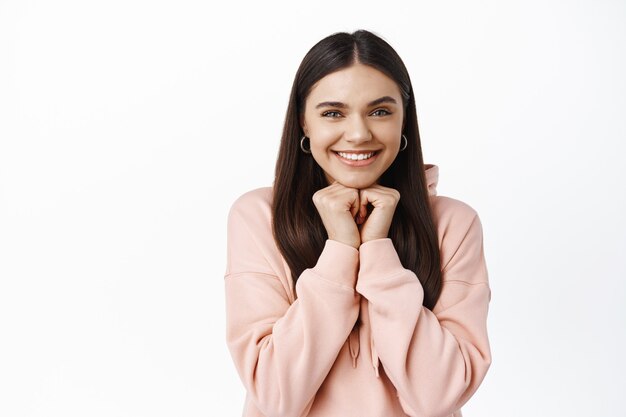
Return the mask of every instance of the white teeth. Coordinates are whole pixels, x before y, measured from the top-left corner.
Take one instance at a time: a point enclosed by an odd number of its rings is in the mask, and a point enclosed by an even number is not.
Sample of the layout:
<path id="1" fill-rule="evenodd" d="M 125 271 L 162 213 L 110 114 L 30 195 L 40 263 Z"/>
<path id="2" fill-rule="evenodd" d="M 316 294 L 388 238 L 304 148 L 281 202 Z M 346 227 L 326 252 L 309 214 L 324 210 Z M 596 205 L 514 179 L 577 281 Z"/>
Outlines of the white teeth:
<path id="1" fill-rule="evenodd" d="M 360 160 L 367 159 L 373 156 L 375 152 L 371 152 L 367 154 L 352 154 L 348 153 L 338 152 L 338 154 L 342 157 L 346 159 L 355 160 Z"/>

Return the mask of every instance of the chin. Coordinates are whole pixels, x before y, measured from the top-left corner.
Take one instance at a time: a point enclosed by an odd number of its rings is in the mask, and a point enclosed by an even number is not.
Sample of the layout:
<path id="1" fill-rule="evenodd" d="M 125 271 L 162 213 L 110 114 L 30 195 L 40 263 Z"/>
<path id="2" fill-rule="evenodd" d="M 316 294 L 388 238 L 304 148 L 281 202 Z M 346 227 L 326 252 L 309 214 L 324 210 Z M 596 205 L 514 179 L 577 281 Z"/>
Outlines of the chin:
<path id="1" fill-rule="evenodd" d="M 378 181 L 375 179 L 371 179 L 349 178 L 338 178 L 337 181 L 346 187 L 358 189 L 364 189 L 373 185 Z"/>

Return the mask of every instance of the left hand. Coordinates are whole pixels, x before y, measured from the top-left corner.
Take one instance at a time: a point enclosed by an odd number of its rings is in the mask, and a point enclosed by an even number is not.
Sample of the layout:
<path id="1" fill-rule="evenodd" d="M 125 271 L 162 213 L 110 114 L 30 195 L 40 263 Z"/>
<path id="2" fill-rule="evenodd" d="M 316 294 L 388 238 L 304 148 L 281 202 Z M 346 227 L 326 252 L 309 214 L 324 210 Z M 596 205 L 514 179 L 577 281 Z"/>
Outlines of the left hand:
<path id="1" fill-rule="evenodd" d="M 360 232 L 361 240 L 361 244 L 373 239 L 387 238 L 395 209 L 400 198 L 400 194 L 397 190 L 377 184 L 374 184 L 367 188 L 359 190 L 359 211 L 356 220 Z M 368 203 L 374 207 L 368 217 L 367 215 Z"/>

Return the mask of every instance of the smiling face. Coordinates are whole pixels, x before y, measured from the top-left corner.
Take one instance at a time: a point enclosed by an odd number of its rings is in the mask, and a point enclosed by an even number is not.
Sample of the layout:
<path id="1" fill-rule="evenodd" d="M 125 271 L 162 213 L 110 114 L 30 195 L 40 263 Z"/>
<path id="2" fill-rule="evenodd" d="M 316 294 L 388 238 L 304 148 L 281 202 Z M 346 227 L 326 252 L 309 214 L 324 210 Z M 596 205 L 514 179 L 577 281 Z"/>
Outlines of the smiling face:
<path id="1" fill-rule="evenodd" d="M 346 187 L 361 189 L 374 185 L 396 158 L 400 147 L 404 115 L 400 90 L 395 81 L 373 67 L 360 64 L 356 64 L 332 73 L 319 80 L 313 87 L 305 102 L 305 113 L 301 123 L 306 136 L 310 138 L 311 155 L 324 171 L 329 184 L 336 180 Z"/>

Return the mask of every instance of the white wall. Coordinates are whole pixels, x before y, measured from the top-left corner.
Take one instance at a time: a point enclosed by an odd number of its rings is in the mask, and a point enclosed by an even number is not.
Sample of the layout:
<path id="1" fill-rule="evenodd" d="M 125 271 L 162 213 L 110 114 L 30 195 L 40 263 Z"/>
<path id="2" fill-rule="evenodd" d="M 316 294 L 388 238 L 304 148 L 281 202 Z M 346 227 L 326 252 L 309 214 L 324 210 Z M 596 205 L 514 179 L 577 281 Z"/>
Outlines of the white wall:
<path id="1" fill-rule="evenodd" d="M 626 122 L 626 3 L 618 1 L 465 1 L 393 3 L 378 1 L 283 3 L 119 0 L 103 2 L 2 0 L 0 8 L 0 416 L 240 416 L 244 392 L 225 344 L 223 284 L 226 212 L 235 198 L 249 189 L 270 185 L 290 87 L 299 62 L 312 45 L 330 33 L 366 28 L 383 36 L 397 49 L 409 69 L 415 89 L 425 161 L 440 166 L 439 194 L 461 199 L 481 214 L 492 292 L 489 326 L 494 362 L 481 388 L 464 409 L 464 416 L 624 416 L 621 399 L 626 382 L 626 299 L 625 154 Z"/>

